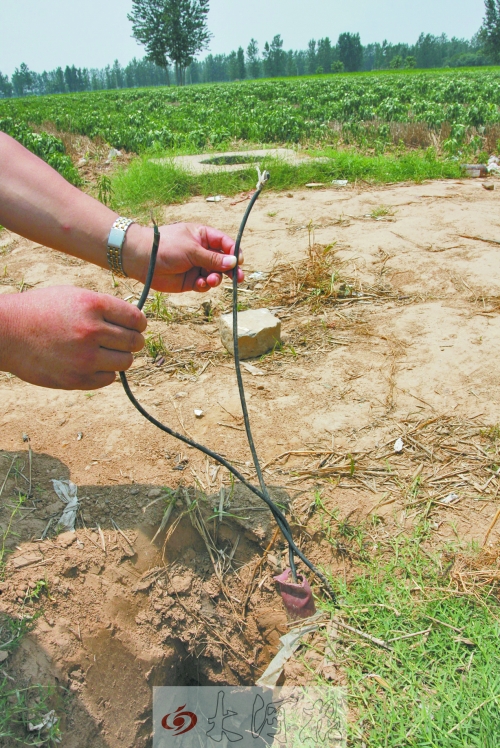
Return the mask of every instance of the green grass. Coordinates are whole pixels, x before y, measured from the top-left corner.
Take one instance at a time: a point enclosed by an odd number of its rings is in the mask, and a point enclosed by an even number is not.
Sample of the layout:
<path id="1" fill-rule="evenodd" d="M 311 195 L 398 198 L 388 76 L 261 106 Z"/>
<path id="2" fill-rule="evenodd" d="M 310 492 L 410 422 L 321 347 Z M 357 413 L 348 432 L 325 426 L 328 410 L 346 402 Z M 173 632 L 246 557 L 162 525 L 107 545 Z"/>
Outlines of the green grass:
<path id="1" fill-rule="evenodd" d="M 9 652 L 9 658 L 0 665 L 0 745 L 6 745 L 9 739 L 9 745 L 45 746 L 55 746 L 60 735 L 59 722 L 39 731 L 28 731 L 28 722 L 36 725 L 41 723 L 44 716 L 54 707 L 55 689 L 37 684 L 20 689 L 8 672 L 8 661 L 27 633 L 32 630 L 40 613 L 32 614 L 28 606 L 43 593 L 47 591 L 47 584 L 45 580 L 40 580 L 33 590 L 27 592 L 23 606 L 18 617 L 14 618 L 0 611 L 0 652 Z M 4 579 L 7 554 L 6 540 L 13 532 L 13 521 L 27 497 L 21 495 L 16 500 L 6 527 L 0 534 L 0 581 Z"/>
<path id="2" fill-rule="evenodd" d="M 500 609 L 498 589 L 475 586 L 470 594 L 457 594 L 456 583 L 448 580 L 449 562 L 456 552 L 449 549 L 441 554 L 424 553 L 421 546 L 427 535 L 427 528 L 420 526 L 412 536 L 386 540 L 373 546 L 373 529 L 339 525 L 336 533 L 331 534 L 331 543 L 357 563 L 358 573 L 348 584 L 334 579 L 341 603 L 341 618 L 352 627 L 390 643 L 394 651 L 389 652 L 339 628 L 341 643 L 337 642 L 332 661 L 347 674 L 350 710 L 354 716 L 349 727 L 351 745 L 373 748 L 397 748 L 409 746 L 424 748 L 496 748 L 500 745 Z M 429 630 L 429 634 L 403 639 L 397 637 Z M 462 553 L 477 556 L 478 550 L 470 549 Z M 335 519 L 331 514 L 328 523 L 330 527 Z"/>
<path id="3" fill-rule="evenodd" d="M 399 156 L 384 155 L 374 156 L 364 155 L 351 151 L 325 150 L 320 153 L 328 158 L 327 162 L 309 162 L 295 166 L 277 159 L 266 159 L 262 165 L 271 172 L 270 188 L 277 190 L 288 190 L 300 188 L 309 182 L 323 182 L 327 188 L 333 179 L 348 179 L 351 183 L 360 180 L 372 183 L 386 183 L 410 181 L 420 182 L 426 179 L 447 178 L 459 178 L 462 173 L 457 161 L 445 161 L 437 158 L 432 149 L 427 151 L 412 151 Z M 120 211 L 128 211 L 134 214 L 146 214 L 150 209 L 164 205 L 183 202 L 196 195 L 208 196 L 218 194 L 229 196 L 255 188 L 256 180 L 256 168 L 250 168 L 239 171 L 204 174 L 193 174 L 175 166 L 173 162 L 158 164 L 144 156 L 133 161 L 128 168 L 118 171 L 112 179 L 112 207 Z"/>

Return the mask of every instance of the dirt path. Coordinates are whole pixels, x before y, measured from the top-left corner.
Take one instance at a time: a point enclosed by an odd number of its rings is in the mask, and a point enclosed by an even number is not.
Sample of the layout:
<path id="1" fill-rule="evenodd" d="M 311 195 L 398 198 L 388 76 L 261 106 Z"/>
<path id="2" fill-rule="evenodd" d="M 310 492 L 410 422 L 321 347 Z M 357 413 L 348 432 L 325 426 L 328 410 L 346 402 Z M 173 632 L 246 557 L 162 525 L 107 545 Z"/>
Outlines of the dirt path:
<path id="1" fill-rule="evenodd" d="M 343 517 L 354 511 L 359 519 L 376 506 L 389 531 L 412 520 L 402 510 L 405 492 L 379 479 L 368 463 L 387 454 L 406 481 L 421 473 L 431 486 L 461 448 L 459 477 L 444 480 L 444 494 L 457 490 L 460 502 L 439 509 L 435 522 L 436 542 L 459 536 L 481 542 L 498 506 L 495 479 L 487 485 L 489 462 L 469 445 L 499 419 L 499 372 L 496 353 L 500 327 L 500 246 L 464 236 L 500 240 L 499 190 L 487 191 L 473 181 L 263 195 L 252 216 L 244 242 L 247 274 L 260 270 L 266 275 L 243 288 L 240 299 L 254 306 L 274 298 L 283 323 L 285 349 L 257 364 L 263 375 L 244 374 L 255 438 L 270 484 L 286 488 L 305 531 L 316 486 Z M 26 588 L 45 578 L 51 591 L 41 619 L 7 667 L 22 682 L 58 681 L 73 693 L 59 711 L 66 713 L 64 746 L 146 746 L 150 738 L 150 686 L 177 683 L 253 683 L 274 653 L 286 619 L 271 576 L 281 563 L 282 547 L 277 543 L 249 602 L 249 616 L 243 620 L 242 609 L 254 563 L 273 534 L 267 515 L 248 509 L 249 520 L 219 525 L 209 518 L 222 487 L 230 494 L 229 477 L 202 456 L 159 433 L 132 409 L 118 383 L 98 393 L 50 392 L 0 374 L 0 486 L 15 455 L 20 457 L 1 497 L 0 526 L 6 531 L 17 487 L 25 492 L 28 462 L 26 434 L 33 450 L 32 495 L 14 521 L 7 581 L 0 585 L 0 609 L 15 617 L 26 610 Z M 131 378 L 143 404 L 155 415 L 233 459 L 247 475 L 252 476 L 231 360 L 222 350 L 215 320 L 207 320 L 199 306 L 209 299 L 191 294 L 174 299 L 173 321 L 151 320 L 151 331 L 161 335 L 170 355 L 159 368 L 143 355 L 136 360 Z M 3 269 L 0 292 L 10 293 L 22 287 L 72 284 L 129 298 L 138 286 L 125 280 L 114 289 L 110 274 L 3 232 L 0 236 Z M 165 530 L 151 543 L 165 510 L 163 487 L 201 488 L 210 497 L 204 516 L 226 556 L 222 585 L 202 539 L 186 514 L 168 540 L 166 573 L 161 559 Z M 301 275 L 310 245 L 333 245 L 335 282 L 341 291 L 335 304 L 314 302 L 283 306 L 282 281 L 290 265 Z M 36 540 L 62 511 L 50 479 L 70 478 L 77 485 L 82 509 L 76 541 L 67 547 L 49 530 L 43 543 Z M 195 201 L 165 210 L 165 219 L 207 222 L 235 235 L 245 203 Z M 301 540 L 313 559 L 337 568 L 337 559 L 326 560 L 323 539 L 304 532 Z M 170 528 L 195 495 L 178 491 Z M 211 298 L 215 312 L 229 308 L 229 289 L 218 289 Z M 337 469 L 350 455 L 360 464 L 360 475 Z M 39 554 L 32 565 L 16 569 L 16 558 L 28 552 Z M 236 492 L 230 508 L 249 508 L 247 496 Z M 401 435 L 406 443 L 402 455 L 393 455 L 392 444 Z M 488 539 L 499 543 L 500 523 Z M 195 418 L 194 408 L 203 408 L 204 418 Z"/>

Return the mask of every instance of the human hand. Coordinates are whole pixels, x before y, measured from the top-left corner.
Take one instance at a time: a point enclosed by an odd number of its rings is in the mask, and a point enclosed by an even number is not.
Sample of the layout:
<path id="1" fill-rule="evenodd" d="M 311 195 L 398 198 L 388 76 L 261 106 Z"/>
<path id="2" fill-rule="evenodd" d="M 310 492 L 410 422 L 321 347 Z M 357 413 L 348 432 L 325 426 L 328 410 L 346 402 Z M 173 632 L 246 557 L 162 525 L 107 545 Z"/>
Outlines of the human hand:
<path id="1" fill-rule="evenodd" d="M 143 332 L 147 325 L 146 316 L 134 306 L 115 297 L 69 286 L 33 290 L 20 294 L 0 296 L 0 370 L 11 372 L 26 382 L 45 387 L 70 390 L 79 389 L 91 390 L 110 385 L 116 378 L 115 372 L 128 369 L 133 361 L 132 353 L 141 350 L 144 344 Z"/>
<path id="2" fill-rule="evenodd" d="M 188 223 L 179 223 L 159 227 L 161 237 L 155 272 L 152 287 L 159 292 L 176 293 L 190 291 L 205 292 L 220 285 L 224 273 L 232 277 L 232 271 L 236 263 L 234 256 L 235 242 L 221 231 L 210 227 Z M 123 253 L 124 270 L 128 275 L 144 282 L 147 272 L 153 239 L 153 231 L 133 224 L 128 231 Z M 238 268 L 238 283 L 244 279 L 244 273 Z M 244 260 L 240 252 L 239 263 Z"/>

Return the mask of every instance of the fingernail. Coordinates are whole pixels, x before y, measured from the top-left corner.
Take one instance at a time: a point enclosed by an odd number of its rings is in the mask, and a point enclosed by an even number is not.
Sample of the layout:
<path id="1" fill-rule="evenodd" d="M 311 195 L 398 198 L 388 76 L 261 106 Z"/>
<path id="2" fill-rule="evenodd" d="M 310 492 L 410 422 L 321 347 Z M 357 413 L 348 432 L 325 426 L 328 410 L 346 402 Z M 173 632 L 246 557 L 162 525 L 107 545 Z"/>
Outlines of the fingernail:
<path id="1" fill-rule="evenodd" d="M 224 270 L 228 270 L 233 269 L 236 265 L 236 259 L 234 255 L 227 255 L 229 256 L 225 256 L 222 260 L 222 266 Z"/>

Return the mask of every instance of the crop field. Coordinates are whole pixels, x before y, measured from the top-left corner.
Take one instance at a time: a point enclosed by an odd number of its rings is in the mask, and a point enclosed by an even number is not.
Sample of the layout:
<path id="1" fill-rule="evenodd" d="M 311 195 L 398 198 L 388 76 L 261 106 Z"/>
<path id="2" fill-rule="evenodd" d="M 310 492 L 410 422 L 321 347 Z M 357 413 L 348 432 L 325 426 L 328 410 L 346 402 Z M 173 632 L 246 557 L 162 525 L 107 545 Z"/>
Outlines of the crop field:
<path id="1" fill-rule="evenodd" d="M 433 145 L 430 133 L 443 134 L 449 152 L 474 137 L 473 146 L 480 152 L 490 131 L 496 140 L 500 135 L 500 73 L 495 68 L 484 71 L 375 74 L 324 76 L 305 79 L 294 79 L 168 88 L 99 92 L 5 100 L 0 102 L 0 129 L 6 127 L 5 119 L 10 118 L 20 124 L 41 126 L 50 122 L 60 131 L 77 133 L 93 138 L 100 137 L 112 146 L 138 153 L 150 148 L 195 150 L 236 141 L 255 143 L 337 144 L 341 140 L 380 148 L 401 140 L 407 145 Z"/>
<path id="2" fill-rule="evenodd" d="M 173 157 L 273 145 L 292 146 L 297 161 L 263 160 L 272 175 L 253 211 L 244 236 L 245 280 L 240 286 L 238 310 L 269 308 L 281 321 L 282 341 L 262 357 L 243 363 L 243 378 L 255 442 L 267 483 L 289 518 L 298 545 L 327 576 L 339 599 L 336 607 L 309 574 L 319 616 L 281 671 L 279 683 L 346 688 L 348 708 L 347 745 L 357 748 L 497 748 L 500 744 L 500 371 L 496 354 L 500 332 L 499 226 L 500 176 L 493 171 L 486 180 L 467 178 L 461 164 L 500 154 L 500 68 L 469 71 L 396 72 L 47 96 L 0 101 L 0 126 L 74 183 L 124 215 L 165 225 L 181 221 L 214 226 L 235 237 L 256 180 L 255 165 L 233 172 L 189 173 Z M 93 392 L 42 390 L 0 371 L 0 745 L 7 748 L 23 745 L 74 748 L 152 748 L 151 694 L 153 685 L 254 685 L 280 649 L 280 638 L 292 630 L 273 578 L 287 565 L 287 550 L 269 512 L 213 460 L 158 431 L 132 408 L 118 383 Z M 255 478 L 243 424 L 232 355 L 222 346 L 219 323 L 232 306 L 230 279 L 208 294 L 150 294 L 145 310 L 148 320 L 145 348 L 135 355 L 129 378 L 134 394 L 155 417 L 224 455 L 253 483 Z M 68 284 L 136 303 L 143 286 L 0 228 L 0 294 Z M 71 480 L 78 489 L 76 533 L 59 533 L 62 508 L 52 480 Z"/>

